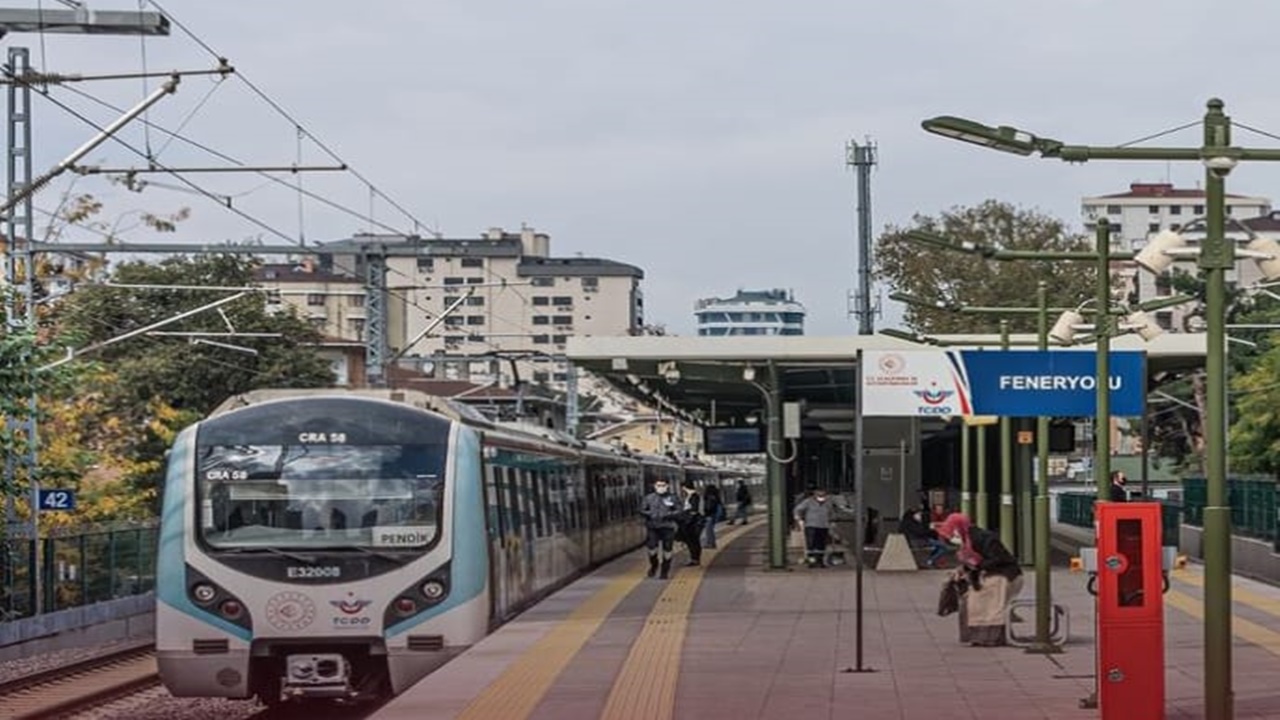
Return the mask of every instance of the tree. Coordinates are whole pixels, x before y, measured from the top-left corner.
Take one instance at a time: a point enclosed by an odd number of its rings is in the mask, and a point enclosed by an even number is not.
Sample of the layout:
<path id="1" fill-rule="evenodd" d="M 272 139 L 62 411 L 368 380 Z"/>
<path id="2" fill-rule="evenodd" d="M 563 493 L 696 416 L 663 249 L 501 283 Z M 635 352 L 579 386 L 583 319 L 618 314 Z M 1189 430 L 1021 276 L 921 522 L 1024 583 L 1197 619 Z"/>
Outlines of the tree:
<path id="1" fill-rule="evenodd" d="M 190 337 L 145 335 L 111 345 L 93 354 L 94 364 L 109 371 L 110 383 L 95 386 L 102 394 L 102 413 L 127 430 L 126 452 L 117 459 L 123 477 L 135 492 L 152 493 L 160 479 L 163 454 L 181 427 L 209 413 L 229 397 L 261 387 L 325 387 L 334 381 L 328 362 L 317 354 L 318 332 L 293 314 L 268 314 L 262 294 L 254 293 L 219 308 L 194 315 L 164 330 L 225 333 L 231 328 L 240 333 L 270 334 L 274 337 L 220 337 L 213 340 L 249 351 L 192 342 Z M 198 291 L 167 289 L 129 289 L 90 284 L 62 301 L 57 313 L 59 329 L 93 345 L 228 296 L 231 291 Z M 157 263 L 129 262 L 116 267 L 111 277 L 113 283 L 229 287 L 252 286 L 255 260 L 231 255 L 169 258 Z"/>
<path id="2" fill-rule="evenodd" d="M 1091 251 L 1094 243 L 1080 235 L 1069 232 L 1063 222 L 1034 210 L 1023 209 L 991 199 L 975 207 L 955 207 L 937 216 L 915 215 L 909 227 L 888 226 L 877 242 L 875 276 L 898 290 L 930 302 L 973 306 L 1034 307 L 1038 280 L 1048 281 L 1050 306 L 1074 306 L 1095 295 L 1096 264 L 1054 261 L 996 261 L 974 255 L 942 250 L 927 250 L 903 237 L 910 229 L 934 232 L 957 242 L 970 242 L 1013 250 L 1054 251 Z M 991 333 L 998 327 L 999 316 L 958 313 L 949 310 L 911 305 L 906 308 L 905 321 L 910 328 L 923 333 Z M 1035 314 L 1005 316 L 1014 332 L 1036 332 Z"/>

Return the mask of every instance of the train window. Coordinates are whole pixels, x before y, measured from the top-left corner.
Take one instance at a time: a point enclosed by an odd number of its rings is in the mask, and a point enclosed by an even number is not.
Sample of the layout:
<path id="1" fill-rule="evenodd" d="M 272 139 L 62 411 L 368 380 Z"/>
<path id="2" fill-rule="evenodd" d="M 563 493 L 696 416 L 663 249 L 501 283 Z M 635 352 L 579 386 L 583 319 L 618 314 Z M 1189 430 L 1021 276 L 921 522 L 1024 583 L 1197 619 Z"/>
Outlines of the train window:
<path id="1" fill-rule="evenodd" d="M 521 526 L 522 534 L 525 540 L 531 540 L 534 536 L 534 529 L 533 525 L 534 519 L 531 503 L 530 490 L 530 471 L 526 469 L 520 469 L 517 474 L 519 485 L 517 496 L 519 503 L 519 510 L 521 518 Z"/>
<path id="2" fill-rule="evenodd" d="M 518 499 L 517 471 L 513 468 L 507 467 L 507 495 L 505 504 L 507 509 L 509 531 L 514 536 L 519 536 L 521 529 L 521 524 L 523 519 L 520 514 Z"/>
<path id="3" fill-rule="evenodd" d="M 530 492 L 529 497 L 532 508 L 534 530 L 536 538 L 545 536 L 545 518 L 541 492 L 544 483 L 545 473 L 540 471 L 529 471 Z"/>
<path id="4" fill-rule="evenodd" d="M 557 472 L 557 468 L 553 468 L 550 472 L 544 470 L 540 473 L 541 477 L 540 488 L 540 499 L 542 511 L 544 534 L 549 535 L 553 534 L 552 512 L 550 498 L 550 484 Z"/>
<path id="5" fill-rule="evenodd" d="M 504 515 L 502 496 L 502 475 L 501 468 L 490 466 L 489 471 L 489 480 L 488 497 L 491 510 L 490 515 L 491 529 L 496 532 L 502 547 L 506 542 L 506 519 Z"/>
<path id="6" fill-rule="evenodd" d="M 438 538 L 447 447 L 442 443 L 417 445 L 205 445 L 197 448 L 197 503 L 202 540 L 217 549 L 356 547 L 423 549 Z"/>

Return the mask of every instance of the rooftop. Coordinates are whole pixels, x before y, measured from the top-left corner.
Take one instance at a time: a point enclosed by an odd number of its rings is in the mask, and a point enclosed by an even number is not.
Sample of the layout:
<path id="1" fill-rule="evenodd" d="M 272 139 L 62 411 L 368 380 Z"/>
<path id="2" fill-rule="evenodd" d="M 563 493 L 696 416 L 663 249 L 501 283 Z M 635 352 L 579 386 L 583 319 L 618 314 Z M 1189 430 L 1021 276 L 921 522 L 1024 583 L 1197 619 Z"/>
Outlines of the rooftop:
<path id="1" fill-rule="evenodd" d="M 1128 192 L 1095 196 L 1085 200 L 1152 199 L 1203 199 L 1206 195 L 1205 190 L 1198 188 L 1176 188 L 1170 183 L 1131 183 Z M 1265 201 L 1262 197 L 1226 194 L 1228 198 Z"/>
<path id="2" fill-rule="evenodd" d="M 697 309 L 715 305 L 739 303 L 768 304 L 780 304 L 789 303 L 799 305 L 795 300 L 793 291 L 784 289 L 748 290 L 739 289 L 734 296 L 727 298 L 721 298 L 715 297 L 699 299 L 696 304 Z"/>

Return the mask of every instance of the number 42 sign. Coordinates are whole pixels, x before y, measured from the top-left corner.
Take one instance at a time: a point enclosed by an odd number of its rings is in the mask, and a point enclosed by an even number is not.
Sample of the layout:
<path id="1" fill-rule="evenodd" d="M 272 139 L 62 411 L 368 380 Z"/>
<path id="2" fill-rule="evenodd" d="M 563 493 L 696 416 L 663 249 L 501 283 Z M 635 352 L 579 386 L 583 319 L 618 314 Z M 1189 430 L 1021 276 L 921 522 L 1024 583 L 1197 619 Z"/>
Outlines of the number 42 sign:
<path id="1" fill-rule="evenodd" d="M 40 489 L 37 496 L 39 511 L 67 511 L 74 510 L 76 505 L 75 490 L 57 489 Z"/>

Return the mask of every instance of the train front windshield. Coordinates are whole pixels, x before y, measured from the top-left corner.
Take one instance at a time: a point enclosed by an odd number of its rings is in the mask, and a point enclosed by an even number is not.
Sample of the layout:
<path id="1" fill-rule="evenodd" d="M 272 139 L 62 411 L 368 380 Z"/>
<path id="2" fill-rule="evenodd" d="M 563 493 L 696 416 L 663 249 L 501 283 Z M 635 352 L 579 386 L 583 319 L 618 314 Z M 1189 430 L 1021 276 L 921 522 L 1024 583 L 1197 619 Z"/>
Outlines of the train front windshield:
<path id="1" fill-rule="evenodd" d="M 212 548 L 222 550 L 261 548 L 351 548 L 421 550 L 435 543 L 439 531 L 446 457 L 445 445 L 263 445 L 205 445 L 198 449 L 197 477 L 201 538 Z"/>

